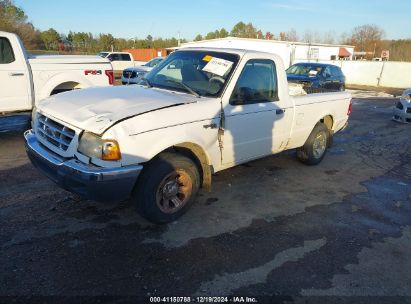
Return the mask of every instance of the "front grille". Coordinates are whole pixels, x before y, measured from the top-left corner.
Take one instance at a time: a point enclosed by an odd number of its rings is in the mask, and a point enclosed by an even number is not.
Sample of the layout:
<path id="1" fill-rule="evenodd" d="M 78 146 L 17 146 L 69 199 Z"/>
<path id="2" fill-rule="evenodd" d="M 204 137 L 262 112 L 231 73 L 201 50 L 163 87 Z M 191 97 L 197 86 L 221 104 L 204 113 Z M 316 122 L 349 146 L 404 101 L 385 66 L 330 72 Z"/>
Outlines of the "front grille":
<path id="1" fill-rule="evenodd" d="M 47 117 L 43 115 L 39 114 L 37 118 L 37 131 L 38 135 L 49 143 L 58 148 L 66 152 L 68 148 L 75 135 L 75 131 Z"/>
<path id="2" fill-rule="evenodd" d="M 408 107 L 407 109 L 407 113 L 411 113 L 411 107 Z"/>
<path id="3" fill-rule="evenodd" d="M 401 102 L 398 102 L 396 106 L 398 109 L 403 110 L 403 106 Z"/>
<path id="4" fill-rule="evenodd" d="M 135 71 L 123 71 L 123 77 L 128 78 L 136 78 L 137 74 Z"/>

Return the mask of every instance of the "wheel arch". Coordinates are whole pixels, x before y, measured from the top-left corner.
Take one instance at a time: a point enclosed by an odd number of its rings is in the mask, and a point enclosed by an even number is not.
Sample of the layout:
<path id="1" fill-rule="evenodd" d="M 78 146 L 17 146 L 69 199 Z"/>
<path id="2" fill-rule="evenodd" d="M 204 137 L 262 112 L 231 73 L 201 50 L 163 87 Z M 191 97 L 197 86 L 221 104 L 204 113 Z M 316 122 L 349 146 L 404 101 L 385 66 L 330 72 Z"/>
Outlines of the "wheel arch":
<path id="1" fill-rule="evenodd" d="M 55 89 L 63 86 L 66 84 L 76 84 L 80 88 L 86 88 L 92 86 L 92 83 L 84 77 L 81 76 L 76 73 L 68 72 L 64 73 L 60 73 L 54 76 L 47 81 L 42 88 L 38 97 L 37 95 L 35 99 L 40 100 L 49 97 Z"/>
<path id="2" fill-rule="evenodd" d="M 49 95 L 54 95 L 62 92 L 71 90 L 84 88 L 84 86 L 78 82 L 76 81 L 67 81 L 57 85 L 55 88 L 53 88 Z"/>
<path id="3" fill-rule="evenodd" d="M 328 138 L 327 147 L 329 148 L 332 146 L 333 142 L 333 137 L 334 133 L 333 129 L 334 125 L 334 119 L 332 115 L 327 115 L 325 116 L 318 121 L 322 123 L 327 127 L 328 131 Z"/>
<path id="4" fill-rule="evenodd" d="M 330 131 L 332 131 L 334 126 L 334 119 L 332 115 L 327 115 L 323 117 L 318 121 L 324 123 Z"/>
<path id="5" fill-rule="evenodd" d="M 197 144 L 189 142 L 183 142 L 174 145 L 164 150 L 156 155 L 166 152 L 172 152 L 181 154 L 191 159 L 197 166 L 200 172 L 201 182 L 202 187 L 206 189 L 207 191 L 211 191 L 211 185 L 213 169 L 209 158 L 207 154 L 203 148 Z"/>

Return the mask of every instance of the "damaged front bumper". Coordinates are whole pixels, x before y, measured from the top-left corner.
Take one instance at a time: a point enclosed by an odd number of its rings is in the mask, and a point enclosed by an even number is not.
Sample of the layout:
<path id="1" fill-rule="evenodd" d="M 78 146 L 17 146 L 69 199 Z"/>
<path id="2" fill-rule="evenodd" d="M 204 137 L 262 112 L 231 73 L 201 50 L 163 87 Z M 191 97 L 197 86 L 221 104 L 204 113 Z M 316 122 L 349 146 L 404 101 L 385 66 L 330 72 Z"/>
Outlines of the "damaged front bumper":
<path id="1" fill-rule="evenodd" d="M 406 100 L 401 98 L 399 102 L 396 105 L 393 111 L 393 120 L 399 122 L 411 124 L 411 103 Z"/>
<path id="2" fill-rule="evenodd" d="M 136 183 L 137 179 L 144 166 L 138 165 L 114 168 L 105 168 L 83 163 L 74 158 L 70 159 L 63 158 L 47 149 L 39 143 L 35 135 L 31 129 L 24 133 L 27 154 L 33 165 L 61 187 L 88 199 L 99 201 L 120 201 L 129 198 Z"/>

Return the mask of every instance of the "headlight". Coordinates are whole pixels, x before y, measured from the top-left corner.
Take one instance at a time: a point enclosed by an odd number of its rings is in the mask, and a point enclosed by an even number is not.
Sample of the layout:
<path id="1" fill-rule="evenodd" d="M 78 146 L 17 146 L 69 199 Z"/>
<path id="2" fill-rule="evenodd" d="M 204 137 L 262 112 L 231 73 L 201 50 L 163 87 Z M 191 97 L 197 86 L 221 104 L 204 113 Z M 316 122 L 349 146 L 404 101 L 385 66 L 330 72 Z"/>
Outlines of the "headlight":
<path id="1" fill-rule="evenodd" d="M 407 102 L 411 102 L 411 95 L 406 93 L 402 93 L 404 94 L 400 97 L 403 99 L 407 101 Z"/>
<path id="2" fill-rule="evenodd" d="M 90 157 L 98 158 L 104 160 L 116 161 L 121 159 L 121 154 L 118 142 L 115 140 L 107 139 L 103 139 L 99 136 L 95 134 L 88 132 L 84 132 L 81 137 L 79 142 L 78 151 L 83 154 Z"/>

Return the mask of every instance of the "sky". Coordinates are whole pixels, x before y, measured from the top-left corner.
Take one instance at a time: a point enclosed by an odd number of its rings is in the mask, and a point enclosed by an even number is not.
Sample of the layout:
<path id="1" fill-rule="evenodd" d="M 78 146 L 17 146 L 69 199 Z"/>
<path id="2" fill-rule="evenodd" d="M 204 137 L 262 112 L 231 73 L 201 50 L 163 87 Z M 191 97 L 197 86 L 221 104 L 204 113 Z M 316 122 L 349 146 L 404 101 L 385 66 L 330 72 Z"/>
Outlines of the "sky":
<path id="1" fill-rule="evenodd" d="M 356 26 L 367 24 L 375 24 L 384 30 L 386 39 L 404 39 L 411 38 L 411 0 L 298 0 L 209 0 L 205 1 L 191 0 L 118 1 L 114 0 L 14 0 L 15 4 L 24 9 L 33 25 L 41 30 L 46 30 L 52 27 L 60 33 L 68 33 L 69 31 L 99 33 L 109 33 L 118 38 L 136 38 L 143 39 L 150 34 L 156 38 L 182 37 L 191 40 L 198 34 L 204 35 L 208 32 L 225 27 L 229 32 L 238 21 L 250 22 L 257 28 L 265 32 L 269 31 L 278 36 L 278 32 L 296 29 L 298 36 L 303 37 L 306 30 L 320 33 L 333 32 L 337 41 L 342 33 L 348 33 Z"/>

